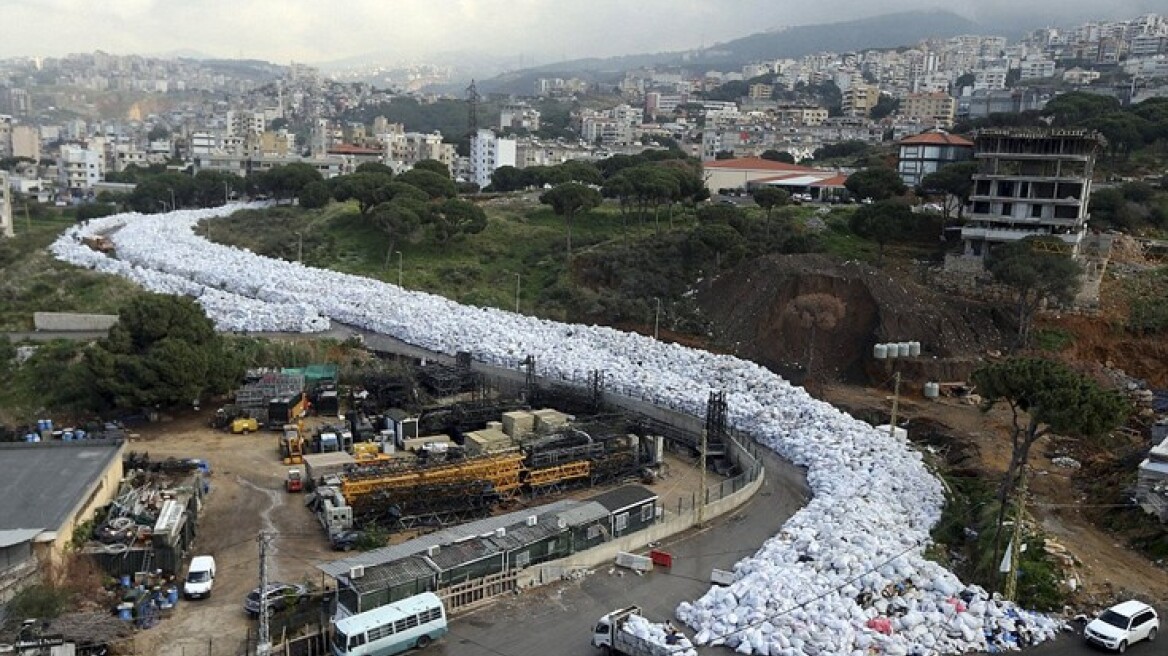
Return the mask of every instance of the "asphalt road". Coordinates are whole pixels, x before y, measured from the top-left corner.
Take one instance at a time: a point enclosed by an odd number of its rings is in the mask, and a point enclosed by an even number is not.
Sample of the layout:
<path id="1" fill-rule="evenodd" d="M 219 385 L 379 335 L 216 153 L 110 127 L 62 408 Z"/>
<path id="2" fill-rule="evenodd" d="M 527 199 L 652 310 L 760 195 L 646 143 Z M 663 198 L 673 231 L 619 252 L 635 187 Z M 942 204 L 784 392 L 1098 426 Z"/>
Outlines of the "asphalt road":
<path id="1" fill-rule="evenodd" d="M 456 656 L 596 656 L 596 650 L 590 646 L 591 627 L 600 616 L 616 608 L 635 604 L 640 606 L 647 617 L 656 620 L 672 619 L 677 603 L 699 597 L 708 589 L 711 568 L 730 569 L 735 562 L 756 551 L 764 541 L 777 533 L 785 521 L 805 504 L 809 493 L 802 471 L 767 451 L 762 454 L 767 477 L 757 494 L 737 511 L 712 521 L 706 528 L 691 530 L 656 547 L 674 555 L 672 569 L 658 568 L 642 576 L 602 566 L 580 581 L 546 586 L 500 602 L 452 622 L 450 634 L 425 653 Z M 702 649 L 702 653 L 729 655 L 724 649 Z"/>

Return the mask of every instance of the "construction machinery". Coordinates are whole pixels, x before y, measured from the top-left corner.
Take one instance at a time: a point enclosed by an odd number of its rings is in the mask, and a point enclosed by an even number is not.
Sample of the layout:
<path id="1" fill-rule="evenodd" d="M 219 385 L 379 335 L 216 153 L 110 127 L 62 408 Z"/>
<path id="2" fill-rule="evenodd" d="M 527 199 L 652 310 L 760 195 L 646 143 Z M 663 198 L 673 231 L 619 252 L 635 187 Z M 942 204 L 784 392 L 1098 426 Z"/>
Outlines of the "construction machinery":
<path id="1" fill-rule="evenodd" d="M 278 430 L 286 424 L 299 420 L 307 414 L 309 407 L 308 399 L 306 394 L 300 392 L 294 395 L 274 398 L 268 402 L 266 424 L 269 429 Z"/>
<path id="2" fill-rule="evenodd" d="M 286 491 L 290 493 L 301 492 L 303 489 L 303 478 L 300 470 L 296 468 L 292 468 L 287 471 L 285 486 Z"/>
<path id="3" fill-rule="evenodd" d="M 230 424 L 230 429 L 233 434 L 246 434 L 259 430 L 259 423 L 255 418 L 249 417 L 239 417 L 232 420 Z"/>
<path id="4" fill-rule="evenodd" d="M 285 424 L 279 441 L 280 454 L 283 459 L 284 464 L 302 464 L 304 452 L 303 421 L 301 420 L 294 424 Z"/>

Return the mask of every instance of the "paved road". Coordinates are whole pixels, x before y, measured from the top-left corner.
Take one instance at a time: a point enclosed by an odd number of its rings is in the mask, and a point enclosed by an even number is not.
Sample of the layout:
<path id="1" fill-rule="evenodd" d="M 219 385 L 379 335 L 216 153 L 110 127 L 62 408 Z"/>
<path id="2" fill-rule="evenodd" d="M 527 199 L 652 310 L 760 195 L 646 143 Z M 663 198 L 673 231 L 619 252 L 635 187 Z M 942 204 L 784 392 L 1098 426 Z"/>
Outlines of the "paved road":
<path id="1" fill-rule="evenodd" d="M 758 493 L 739 510 L 711 522 L 705 529 L 689 531 L 658 546 L 675 556 L 672 569 L 658 569 L 643 576 L 602 567 L 581 581 L 546 586 L 455 620 L 449 636 L 426 653 L 459 656 L 596 656 L 596 651 L 589 644 L 591 625 L 603 614 L 615 608 L 637 603 L 649 617 L 660 620 L 671 618 L 678 602 L 698 597 L 708 589 L 711 568 L 729 569 L 737 560 L 756 551 L 765 540 L 777 533 L 784 522 L 804 505 L 809 493 L 802 471 L 767 451 L 762 454 L 767 476 Z M 727 655 L 726 650 L 710 649 L 702 653 Z"/>

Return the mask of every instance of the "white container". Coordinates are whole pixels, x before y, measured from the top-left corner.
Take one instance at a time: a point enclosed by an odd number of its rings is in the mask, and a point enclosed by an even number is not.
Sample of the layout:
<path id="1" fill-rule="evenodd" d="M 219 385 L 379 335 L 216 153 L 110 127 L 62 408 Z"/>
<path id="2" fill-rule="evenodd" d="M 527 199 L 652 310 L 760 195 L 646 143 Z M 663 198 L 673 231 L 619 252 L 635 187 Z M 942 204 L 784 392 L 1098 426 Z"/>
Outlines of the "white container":
<path id="1" fill-rule="evenodd" d="M 909 357 L 916 357 L 920 356 L 921 352 L 921 343 L 917 341 L 909 342 Z"/>
<path id="2" fill-rule="evenodd" d="M 888 358 L 888 346 L 885 344 L 875 344 L 873 351 L 873 355 L 875 359 L 882 360 Z"/>
<path id="3" fill-rule="evenodd" d="M 910 348 L 908 342 L 897 343 L 898 353 L 898 357 L 908 357 L 910 354 Z"/>
<path id="4" fill-rule="evenodd" d="M 924 397 L 930 399 L 935 399 L 939 397 L 939 383 L 935 382 L 926 382 L 924 386 Z"/>

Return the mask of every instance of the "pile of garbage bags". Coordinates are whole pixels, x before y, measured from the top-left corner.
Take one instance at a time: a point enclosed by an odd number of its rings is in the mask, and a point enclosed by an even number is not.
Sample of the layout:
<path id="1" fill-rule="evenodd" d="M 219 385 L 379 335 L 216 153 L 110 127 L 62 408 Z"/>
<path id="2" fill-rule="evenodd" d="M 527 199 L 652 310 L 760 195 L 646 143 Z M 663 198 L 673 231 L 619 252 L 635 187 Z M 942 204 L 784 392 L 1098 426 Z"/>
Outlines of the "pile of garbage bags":
<path id="1" fill-rule="evenodd" d="M 676 617 L 694 630 L 696 644 L 726 645 L 739 652 L 764 655 L 960 653 L 973 650 L 1010 649 L 1052 638 L 1061 627 L 1058 621 L 1025 611 L 960 582 L 955 575 L 922 555 L 945 501 L 940 483 L 925 468 L 920 454 L 899 437 L 852 418 L 754 363 L 598 326 L 569 325 L 489 308 L 465 306 L 431 294 L 408 291 L 382 282 L 258 256 L 243 249 L 213 244 L 193 234 L 193 226 L 200 220 L 245 207 L 237 205 L 209 210 L 179 211 L 163 215 L 115 214 L 66 231 L 52 248 L 65 261 L 129 278 L 154 291 L 195 296 L 222 331 L 320 331 L 335 321 L 378 332 L 442 354 L 470 351 L 476 360 L 516 369 L 530 355 L 543 375 L 584 383 L 592 370 L 604 371 L 606 391 L 652 400 L 656 404 L 703 417 L 710 390 L 726 391 L 729 423 L 805 470 L 814 498 L 752 556 L 735 564 L 735 582 L 678 607 Z M 81 239 L 101 233 L 115 244 L 117 260 L 87 248 Z"/>

